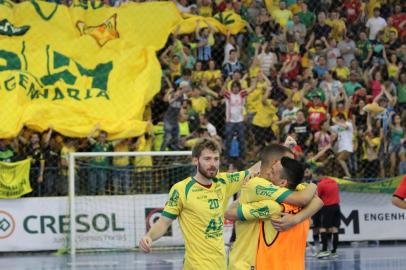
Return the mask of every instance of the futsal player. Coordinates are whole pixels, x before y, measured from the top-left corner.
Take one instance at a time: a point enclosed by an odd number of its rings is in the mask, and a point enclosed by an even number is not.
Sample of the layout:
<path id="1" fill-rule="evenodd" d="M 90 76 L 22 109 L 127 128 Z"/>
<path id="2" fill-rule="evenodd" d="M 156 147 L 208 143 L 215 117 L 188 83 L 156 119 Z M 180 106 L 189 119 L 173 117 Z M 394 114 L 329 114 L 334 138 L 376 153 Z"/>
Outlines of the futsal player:
<path id="1" fill-rule="evenodd" d="M 339 239 L 339 234 L 338 232 L 340 224 L 340 201 L 339 188 L 338 184 L 335 180 L 328 177 L 324 176 L 323 168 L 318 168 L 321 175 L 321 178 L 317 186 L 318 195 L 323 201 L 324 205 L 320 213 L 321 222 L 320 229 L 320 233 L 322 244 L 322 250 L 318 253 L 317 257 L 319 259 L 331 256 L 331 257 L 336 258 L 337 256 L 337 250 Z M 332 247 L 331 254 L 328 250 L 328 241 L 332 239 Z"/>
<path id="2" fill-rule="evenodd" d="M 284 187 L 279 187 L 281 179 L 281 172 L 283 168 L 281 162 L 281 158 L 285 156 L 294 159 L 292 151 L 288 148 L 284 146 L 276 144 L 272 144 L 264 148 L 261 155 L 261 167 L 259 176 L 250 180 L 247 184 L 242 187 L 239 202 L 243 204 L 250 202 L 258 202 L 264 200 L 273 200 L 280 203 L 285 202 L 293 205 L 302 206 L 309 205 L 302 210 L 307 218 L 316 212 L 321 207 L 317 203 L 317 198 L 314 197 L 316 189 L 316 185 L 310 184 L 302 192 L 294 192 Z M 255 269 L 256 261 L 256 256 L 258 249 L 258 238 L 261 229 L 258 220 L 252 221 L 236 221 L 236 240 L 232 246 L 230 254 L 229 270 L 238 270 Z M 288 227 L 293 226 L 303 220 L 291 219 L 288 223 Z M 271 226 L 268 220 L 267 226 Z M 275 181 L 276 185 L 270 181 Z M 276 224 L 278 227 L 282 224 Z"/>
<path id="3" fill-rule="evenodd" d="M 218 173 L 220 158 L 220 149 L 217 143 L 212 140 L 206 138 L 199 141 L 192 150 L 193 163 L 197 168 L 197 172 L 193 177 L 189 177 L 175 184 L 171 189 L 168 200 L 161 216 L 139 243 L 139 247 L 145 252 L 150 252 L 152 242 L 162 237 L 175 218 L 178 218 L 185 243 L 185 256 L 183 269 L 194 269 L 223 270 L 227 269 L 225 250 L 223 235 L 223 221 L 225 208 L 231 196 L 239 190 L 244 179 L 247 175 L 255 173 L 255 168 L 250 168 L 250 171 L 246 171 L 228 174 L 226 173 Z M 299 196 L 306 191 L 296 192 L 294 196 Z"/>

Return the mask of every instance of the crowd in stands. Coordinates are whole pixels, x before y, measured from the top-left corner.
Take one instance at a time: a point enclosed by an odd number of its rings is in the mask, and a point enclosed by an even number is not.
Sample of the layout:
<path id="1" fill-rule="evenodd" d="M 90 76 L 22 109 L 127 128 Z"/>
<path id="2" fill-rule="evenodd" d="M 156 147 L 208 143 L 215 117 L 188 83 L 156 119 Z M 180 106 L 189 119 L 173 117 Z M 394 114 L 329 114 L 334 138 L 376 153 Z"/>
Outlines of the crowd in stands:
<path id="1" fill-rule="evenodd" d="M 42 194 L 66 194 L 66 190 L 51 191 L 55 180 L 67 176 L 67 153 L 75 151 L 146 151 L 189 150 L 198 138 L 211 137 L 223 145 L 224 164 L 230 169 L 242 167 L 257 159 L 260 149 L 266 144 L 284 141 L 287 136 L 292 136 L 299 143 L 294 148 L 295 154 L 307 163 L 310 170 L 324 165 L 330 175 L 347 178 L 382 178 L 406 174 L 406 67 L 406 2 L 399 0 L 307 0 L 270 1 L 267 6 L 264 1 L 248 0 L 200 0 L 196 1 L 180 0 L 174 1 L 180 12 L 202 16 L 193 34 L 180 34 L 177 28 L 164 47 L 158 54 L 164 73 L 161 90 L 150 105 L 146 113 L 146 120 L 152 121 L 149 130 L 141 137 L 112 142 L 106 140 L 106 134 L 101 131 L 97 138 L 93 138 L 93 132 L 85 139 L 64 138 L 50 130 L 42 135 L 25 129 L 13 142 L 0 139 L 0 160 L 4 161 L 29 156 L 33 157 L 33 185 L 42 186 Z M 90 164 L 88 194 L 104 193 L 107 175 L 102 166 L 114 166 L 119 170 L 113 171 L 113 191 L 130 193 L 132 181 L 125 169 L 139 166 L 146 167 L 153 165 L 153 159 L 146 157 L 133 159 L 122 157 L 92 159 Z M 231 10 L 240 15 L 247 23 L 246 29 L 235 35 L 221 33 L 205 19 L 221 12 Z M 56 167 L 59 177 L 47 176 L 47 167 Z M 108 5 L 119 6 L 127 1 L 104 1 Z M 114 186 L 115 178 L 121 185 Z"/>

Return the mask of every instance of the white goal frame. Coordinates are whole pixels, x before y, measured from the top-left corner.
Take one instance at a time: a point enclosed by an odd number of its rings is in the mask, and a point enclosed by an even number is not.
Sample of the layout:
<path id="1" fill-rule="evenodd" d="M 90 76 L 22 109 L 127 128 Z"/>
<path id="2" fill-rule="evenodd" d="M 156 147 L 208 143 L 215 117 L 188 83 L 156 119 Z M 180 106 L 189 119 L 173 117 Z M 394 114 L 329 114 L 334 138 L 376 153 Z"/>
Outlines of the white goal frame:
<path id="1" fill-rule="evenodd" d="M 129 157 L 146 156 L 191 156 L 192 152 L 190 151 L 155 151 L 153 152 L 77 152 L 69 153 L 69 161 L 68 165 L 69 171 L 69 186 L 68 190 L 69 208 L 69 219 L 70 229 L 69 231 L 70 235 L 68 240 L 69 244 L 68 250 L 71 255 L 76 255 L 76 223 L 75 192 L 75 163 L 76 158 L 83 157 L 98 157 L 102 156 L 106 157 L 129 156 Z"/>

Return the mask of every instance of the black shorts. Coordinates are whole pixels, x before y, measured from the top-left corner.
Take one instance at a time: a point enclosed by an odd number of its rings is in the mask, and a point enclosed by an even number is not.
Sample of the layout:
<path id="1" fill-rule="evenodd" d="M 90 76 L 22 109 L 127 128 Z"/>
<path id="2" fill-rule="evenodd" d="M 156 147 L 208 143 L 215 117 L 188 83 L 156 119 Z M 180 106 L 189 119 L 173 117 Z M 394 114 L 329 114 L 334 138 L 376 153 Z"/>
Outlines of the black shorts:
<path id="1" fill-rule="evenodd" d="M 312 216 L 312 228 L 320 228 L 321 226 L 321 211 L 320 209 L 317 213 Z"/>
<path id="2" fill-rule="evenodd" d="M 320 212 L 321 212 L 321 228 L 330 228 L 334 227 L 339 228 L 340 224 L 340 208 L 339 204 L 333 204 L 335 205 L 323 206 L 323 207 Z"/>

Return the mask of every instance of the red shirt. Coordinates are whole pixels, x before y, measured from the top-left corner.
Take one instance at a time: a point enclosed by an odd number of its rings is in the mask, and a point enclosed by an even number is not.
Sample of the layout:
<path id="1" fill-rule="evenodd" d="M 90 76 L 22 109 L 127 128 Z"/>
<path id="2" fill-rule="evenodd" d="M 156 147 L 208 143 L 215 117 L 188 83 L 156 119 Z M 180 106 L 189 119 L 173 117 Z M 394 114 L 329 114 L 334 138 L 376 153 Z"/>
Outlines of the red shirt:
<path id="1" fill-rule="evenodd" d="M 338 183 L 334 180 L 330 178 L 326 177 L 328 178 L 324 178 L 319 182 L 317 187 L 318 195 L 323 202 L 325 207 L 326 206 L 332 205 L 336 204 L 340 204 L 339 188 Z"/>
<path id="2" fill-rule="evenodd" d="M 308 110 L 308 122 L 312 131 L 318 131 L 320 128 L 320 123 L 325 120 L 326 120 L 327 116 L 327 109 L 325 105 L 323 104 L 319 106 L 316 107 L 313 103 L 314 102 L 310 102 L 307 104 Z"/>
<path id="3" fill-rule="evenodd" d="M 360 1 L 356 0 L 351 0 L 353 1 L 348 1 L 344 3 L 344 7 L 346 10 L 347 21 L 348 23 L 352 23 L 356 21 L 361 13 L 361 5 Z"/>
<path id="4" fill-rule="evenodd" d="M 406 176 L 405 176 L 393 195 L 394 196 L 395 196 L 403 200 L 406 198 Z"/>
<path id="5" fill-rule="evenodd" d="M 402 30 L 399 26 L 402 22 L 406 20 L 406 14 L 404 13 L 400 13 L 395 15 L 394 15 L 390 18 L 392 18 L 392 24 L 398 31 L 402 31 Z"/>

